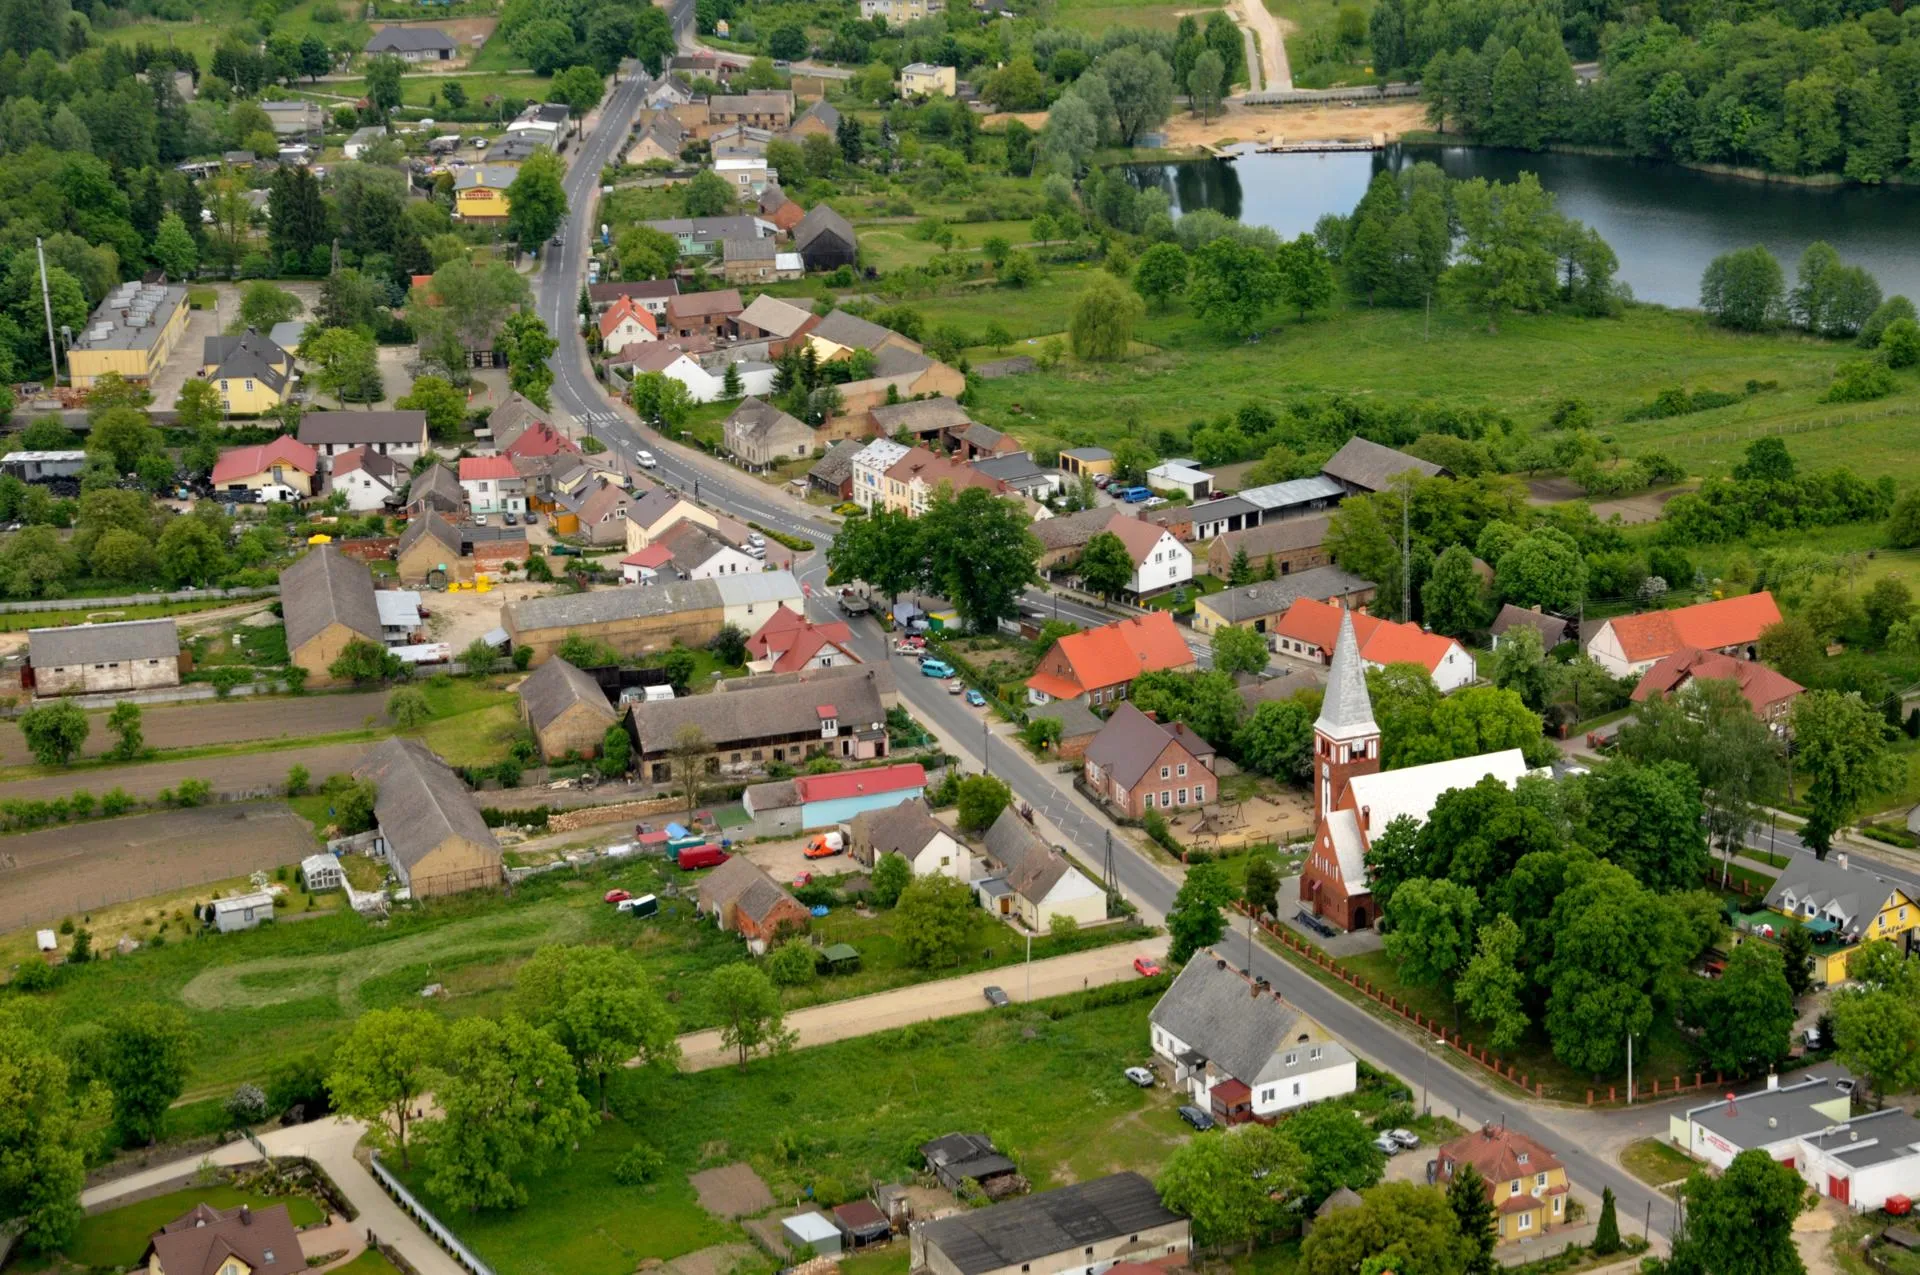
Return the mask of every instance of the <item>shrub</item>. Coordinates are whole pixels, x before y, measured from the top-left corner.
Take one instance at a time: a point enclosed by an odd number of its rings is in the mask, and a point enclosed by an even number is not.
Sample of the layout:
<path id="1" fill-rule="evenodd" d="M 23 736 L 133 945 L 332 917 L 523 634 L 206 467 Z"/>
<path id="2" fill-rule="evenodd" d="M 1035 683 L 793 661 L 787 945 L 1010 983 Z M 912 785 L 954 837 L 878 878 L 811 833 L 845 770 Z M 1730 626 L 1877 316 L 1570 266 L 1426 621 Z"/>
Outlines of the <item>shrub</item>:
<path id="1" fill-rule="evenodd" d="M 664 1166 L 664 1157 L 659 1150 L 645 1143 L 636 1143 L 617 1161 L 611 1173 L 616 1183 L 627 1186 L 644 1185 L 654 1180 Z"/>
<path id="2" fill-rule="evenodd" d="M 813 981 L 816 976 L 816 963 L 811 945 L 805 939 L 791 939 L 775 948 L 765 957 L 765 969 L 770 979 L 778 986 L 801 986 Z"/>
<path id="3" fill-rule="evenodd" d="M 1823 397 L 1823 402 L 1846 403 L 1871 401 L 1890 395 L 1896 386 L 1890 370 L 1882 363 L 1865 359 L 1848 361 L 1840 366 L 1829 389 Z"/>

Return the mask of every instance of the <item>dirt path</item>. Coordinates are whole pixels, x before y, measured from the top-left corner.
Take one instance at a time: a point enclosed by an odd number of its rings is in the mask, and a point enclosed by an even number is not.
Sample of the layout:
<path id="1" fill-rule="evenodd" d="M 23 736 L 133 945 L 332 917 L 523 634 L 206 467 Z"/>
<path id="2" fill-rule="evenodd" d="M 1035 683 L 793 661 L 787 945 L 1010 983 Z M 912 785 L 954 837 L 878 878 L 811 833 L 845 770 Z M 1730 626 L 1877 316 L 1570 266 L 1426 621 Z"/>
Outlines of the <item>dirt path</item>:
<path id="1" fill-rule="evenodd" d="M 246 699 L 144 707 L 141 726 L 146 744 L 155 750 L 268 739 L 315 736 L 364 728 L 369 717 L 384 726 L 386 692 L 310 696 L 297 699 Z M 0 766 L 27 765 L 33 761 L 16 722 L 0 722 Z M 106 727 L 107 710 L 89 713 L 91 729 L 82 754 L 89 757 L 104 755 L 118 740 Z"/>
<path id="2" fill-rule="evenodd" d="M 1293 82 L 1280 23 L 1268 10 L 1263 0 L 1232 0 L 1229 11 L 1240 26 L 1258 37 L 1260 63 L 1258 78 L 1263 82 L 1250 85 L 1253 91 L 1292 90 Z"/>

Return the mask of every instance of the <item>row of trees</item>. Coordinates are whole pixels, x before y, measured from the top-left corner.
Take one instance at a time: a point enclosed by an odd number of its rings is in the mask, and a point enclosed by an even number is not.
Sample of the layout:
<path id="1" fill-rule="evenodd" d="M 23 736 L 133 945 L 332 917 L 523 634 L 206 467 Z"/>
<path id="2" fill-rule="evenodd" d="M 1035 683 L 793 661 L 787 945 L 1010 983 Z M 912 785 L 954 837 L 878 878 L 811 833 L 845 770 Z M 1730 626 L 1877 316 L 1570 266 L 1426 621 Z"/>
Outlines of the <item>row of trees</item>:
<path id="1" fill-rule="evenodd" d="M 833 584 L 861 579 L 892 602 L 904 593 L 922 589 L 947 597 L 972 631 L 991 632 L 1001 620 L 1017 617 L 1019 596 L 1038 579 L 1036 566 L 1041 550 L 1019 505 L 975 486 L 956 493 L 943 489 L 918 519 L 903 511 L 880 509 L 848 520 L 826 552 Z"/>

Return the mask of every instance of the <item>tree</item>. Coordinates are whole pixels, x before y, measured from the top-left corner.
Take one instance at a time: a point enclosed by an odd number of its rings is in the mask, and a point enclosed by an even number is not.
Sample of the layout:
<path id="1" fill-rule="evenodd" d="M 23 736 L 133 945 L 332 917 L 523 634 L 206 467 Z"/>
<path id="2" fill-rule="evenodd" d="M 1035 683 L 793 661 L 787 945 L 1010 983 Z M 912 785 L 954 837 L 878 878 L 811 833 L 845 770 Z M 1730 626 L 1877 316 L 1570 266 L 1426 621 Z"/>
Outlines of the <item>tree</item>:
<path id="1" fill-rule="evenodd" d="M 925 584 L 948 598 L 973 632 L 992 632 L 1001 620 L 1017 616 L 1019 595 L 1037 579 L 1036 565 L 1042 546 L 1029 530 L 1023 508 L 980 487 L 970 487 L 954 495 L 942 490 L 921 518 L 920 541 L 926 547 Z"/>
<path id="2" fill-rule="evenodd" d="M 1279 289 L 1287 304 L 1294 307 L 1301 322 L 1310 313 L 1331 303 L 1334 292 L 1333 266 L 1312 234 L 1304 233 L 1281 246 L 1275 260 Z"/>
<path id="3" fill-rule="evenodd" d="M 1598 767 L 1582 782 L 1587 806 L 1585 823 L 1603 857 L 1629 870 L 1645 887 L 1658 893 L 1673 893 L 1697 886 L 1709 865 L 1704 812 L 1697 775 L 1680 761 L 1665 761 L 1643 764 L 1622 757 Z"/>
<path id="4" fill-rule="evenodd" d="M 1717 256 L 1707 267 L 1701 280 L 1701 306 L 1711 320 L 1722 326 L 1749 331 L 1760 331 L 1780 326 L 1786 319 L 1785 275 L 1776 259 L 1764 246 L 1756 245 Z"/>
<path id="5" fill-rule="evenodd" d="M 1189 263 L 1186 255 L 1178 244 L 1169 242 L 1152 245 L 1140 257 L 1134 270 L 1134 287 L 1143 299 L 1163 311 L 1186 290 L 1189 276 Z"/>
<path id="6" fill-rule="evenodd" d="M 1137 677 L 1131 693 L 1138 708 L 1143 712 L 1156 713 L 1162 722 L 1182 721 L 1206 740 L 1231 740 L 1240 724 L 1242 705 L 1234 678 L 1218 669 L 1190 675 L 1161 670 Z"/>
<path id="7" fill-rule="evenodd" d="M 1645 1035 L 1653 1021 L 1652 987 L 1656 978 L 1669 970 L 1672 936 L 1656 925 L 1663 902 L 1640 886 L 1624 869 L 1598 861 L 1569 866 L 1566 886 L 1552 902 L 1549 924 L 1554 952 L 1541 977 L 1550 990 L 1545 1023 L 1556 1057 L 1571 1067 L 1597 1074 L 1608 1073 L 1623 1062 L 1627 1035 Z"/>
<path id="8" fill-rule="evenodd" d="M 1249 626 L 1223 625 L 1216 629 L 1210 639 L 1213 667 L 1217 670 L 1231 675 L 1258 673 L 1267 666 L 1269 657 L 1266 636 Z"/>
<path id="9" fill-rule="evenodd" d="M 562 182 L 564 171 L 558 158 L 551 151 L 542 150 L 536 152 L 522 163 L 507 191 L 509 206 L 507 225 L 509 232 L 525 252 L 547 242 L 558 231 L 568 212 L 568 204 Z"/>
<path id="10" fill-rule="evenodd" d="M 956 807 L 959 829 L 964 832 L 976 833 L 983 832 L 993 824 L 1011 801 L 1011 791 L 1005 782 L 988 775 L 974 775 L 962 779 L 958 785 Z"/>
<path id="11" fill-rule="evenodd" d="M 1495 1049 L 1508 1049 L 1519 1041 L 1530 1024 L 1523 997 L 1527 989 L 1527 975 L 1519 966 L 1523 935 L 1512 918 L 1503 913 L 1479 928 L 1474 954 L 1455 981 L 1453 994 L 1458 1005 L 1475 1021 L 1491 1025 L 1490 1042 Z"/>
<path id="12" fill-rule="evenodd" d="M 1311 775 L 1311 757 L 1313 742 L 1313 714 L 1307 705 L 1296 700 L 1262 702 L 1242 726 L 1234 741 L 1235 751 L 1241 763 L 1260 774 L 1281 778 L 1296 784 L 1304 783 Z"/>
<path id="13" fill-rule="evenodd" d="M 1899 577 L 1888 576 L 1876 581 L 1869 589 L 1863 600 L 1862 608 L 1874 641 L 1883 644 L 1894 624 L 1910 619 L 1914 610 L 1913 593 Z"/>
<path id="14" fill-rule="evenodd" d="M 1142 300 L 1116 279 L 1103 273 L 1093 278 L 1073 302 L 1069 324 L 1069 337 L 1075 357 L 1090 362 L 1112 362 L 1125 357 L 1130 347 L 1135 327 L 1144 316 L 1145 309 Z"/>
<path id="15" fill-rule="evenodd" d="M 1292 1136 L 1292 1123 L 1283 1129 L 1251 1123 L 1225 1132 L 1219 1137 L 1189 1139 L 1178 1146 L 1154 1182 L 1165 1206 L 1190 1218 L 1195 1242 L 1210 1248 L 1245 1242 L 1250 1250 L 1256 1240 L 1280 1227 L 1288 1217 L 1286 1203 L 1306 1177 L 1310 1163 Z"/>
<path id="16" fill-rule="evenodd" d="M 1217 864 L 1203 863 L 1190 866 L 1167 917 L 1167 926 L 1171 939 L 1169 963 L 1182 968 L 1195 953 L 1218 942 L 1225 931 L 1226 922 L 1220 911 L 1234 899 L 1234 891 L 1223 870 Z"/>
<path id="17" fill-rule="evenodd" d="M 242 292 L 238 315 L 232 326 L 236 330 L 253 329 L 258 332 L 266 332 L 276 325 L 297 317 L 305 308 L 298 296 L 265 280 L 257 280 L 247 284 Z M 282 172 L 307 170 L 283 170 Z"/>
<path id="18" fill-rule="evenodd" d="M 344 409 L 346 398 L 369 402 L 377 400 L 382 394 L 376 347 L 371 337 L 352 329 L 328 328 L 302 340 L 300 355 L 313 366 L 310 378 L 317 391 L 334 394 L 338 407 Z"/>
<path id="19" fill-rule="evenodd" d="M 1110 89 L 1113 118 L 1120 144 L 1131 148 L 1142 135 L 1164 123 L 1171 112 L 1174 88 L 1171 71 L 1159 54 L 1135 45 L 1123 45 L 1100 59 L 1099 71 Z"/>
<path id="20" fill-rule="evenodd" d="M 728 623 L 723 625 L 707 645 L 721 665 L 727 667 L 736 667 L 744 664 L 748 653 L 747 644 L 749 635 L 737 624 Z"/>
<path id="21" fill-rule="evenodd" d="M 763 970 L 750 964 L 736 963 L 720 967 L 709 975 L 707 992 L 710 1017 L 720 1024 L 722 1046 L 737 1051 L 740 1068 L 744 1068 L 751 1055 L 764 1049 L 769 1054 L 784 1052 L 794 1042 L 794 1034 L 785 1029 L 783 1011 L 778 990 Z"/>
<path id="22" fill-rule="evenodd" d="M 144 740 L 142 728 L 142 710 L 139 704 L 131 701 L 119 701 L 108 717 L 107 727 L 118 738 L 108 755 L 118 761 L 131 761 L 137 759 L 144 751 Z"/>
<path id="23" fill-rule="evenodd" d="M 1454 1216 L 1461 1236 L 1473 1246 L 1467 1265 L 1467 1275 L 1493 1275 L 1499 1268 L 1493 1255 L 1499 1237 L 1498 1223 L 1487 1181 L 1472 1163 L 1463 1163 L 1451 1177 L 1446 1188 L 1447 1203 Z"/>
<path id="24" fill-rule="evenodd" d="M 674 778 L 676 789 L 686 797 L 686 811 L 691 814 L 698 803 L 701 776 L 704 760 L 714 749 L 698 724 L 686 723 L 678 729 L 668 750 L 670 770 Z"/>
<path id="25" fill-rule="evenodd" d="M 553 370 L 547 361 L 558 348 L 558 343 L 549 333 L 545 323 L 530 308 L 508 316 L 496 348 L 507 355 L 509 363 L 509 387 L 542 407 L 548 406 L 548 392 L 553 380 Z"/>
<path id="26" fill-rule="evenodd" d="M 575 117 L 583 117 L 602 101 L 605 93 L 605 82 L 602 77 L 605 72 L 593 66 L 577 65 L 556 73 L 549 87 L 548 101 L 565 103 Z"/>
<path id="27" fill-rule="evenodd" d="M 1549 240 L 1560 222 L 1551 197 L 1531 173 L 1522 172 L 1513 184 L 1489 183 L 1480 178 L 1454 184 L 1452 192 L 1462 234 L 1451 276 L 1469 307 L 1486 313 L 1489 332 L 1497 332 L 1499 318 L 1509 310 L 1543 310 L 1555 293 L 1555 259 Z"/>
<path id="28" fill-rule="evenodd" d="M 109 458 L 117 475 L 134 473 L 141 456 L 160 449 L 161 441 L 158 431 L 153 429 L 146 412 L 132 407 L 115 407 L 101 414 L 93 423 L 87 437 L 86 450 L 90 456 L 100 455 Z"/>
<path id="29" fill-rule="evenodd" d="M 528 1192 L 516 1174 L 539 1175 L 564 1165 L 576 1143 L 595 1126 L 591 1107 L 578 1091 L 578 1071 L 562 1045 L 515 1015 L 499 1020 L 475 1017 L 458 1020 L 449 1031 L 444 1061 L 433 1092 L 445 1115 L 421 1131 L 428 1188 L 450 1207 L 470 1210 L 522 1207 Z"/>
<path id="30" fill-rule="evenodd" d="M 1554 674 L 1543 650 L 1540 632 L 1528 625 L 1514 625 L 1507 630 L 1493 654 L 1492 680 L 1497 688 L 1514 692 L 1529 709 L 1538 711 L 1544 708 L 1553 686 Z"/>
<path id="31" fill-rule="evenodd" d="M 922 968 L 946 967 L 959 962 L 974 931 L 975 905 L 969 887 L 948 876 L 938 873 L 917 877 L 901 891 L 896 906 L 896 925 L 909 964 Z"/>
<path id="32" fill-rule="evenodd" d="M 1601 1208 L 1591 1249 L 1596 1255 L 1607 1256 L 1618 1252 L 1623 1248 L 1618 1225 L 1616 1198 L 1610 1187 L 1603 1187 Z"/>
<path id="33" fill-rule="evenodd" d="M 365 68 L 366 96 L 377 115 L 384 120 L 402 103 L 401 77 L 405 74 L 406 65 L 402 59 L 392 55 L 381 55 L 369 62 Z"/>
<path id="34" fill-rule="evenodd" d="M 683 208 L 687 217 L 719 216 L 733 211 L 738 203 L 734 189 L 725 180 L 711 170 L 703 170 L 683 188 Z"/>
<path id="35" fill-rule="evenodd" d="M 1197 54 L 1187 78 L 1187 87 L 1190 106 L 1204 121 L 1209 120 L 1220 111 L 1225 89 L 1225 65 L 1218 54 L 1209 49 Z"/>
<path id="36" fill-rule="evenodd" d="M 404 665 L 383 647 L 364 639 L 357 638 L 349 641 L 329 667 L 329 674 L 337 679 L 362 684 L 393 679 L 403 671 Z"/>
<path id="37" fill-rule="evenodd" d="M 1386 912 L 1391 925 L 1384 939 L 1386 953 L 1399 965 L 1401 976 L 1409 982 L 1439 986 L 1452 998 L 1452 985 L 1473 956 L 1474 922 L 1479 903 L 1476 891 L 1449 880 L 1431 880 L 1416 877 L 1399 885 Z"/>
<path id="38" fill-rule="evenodd" d="M 1784 768 L 1779 742 L 1768 725 L 1755 715 L 1737 686 L 1729 681 L 1693 680 L 1674 696 L 1657 696 L 1640 705 L 1633 719 L 1622 725 L 1615 745 L 1620 756 L 1645 764 L 1669 761 L 1691 765 L 1699 778 L 1708 834 L 1730 855 L 1743 844 L 1760 802 L 1771 796 L 1783 780 Z"/>
<path id="39" fill-rule="evenodd" d="M 432 709 L 423 690 L 412 687 L 401 687 L 390 693 L 386 702 L 386 711 L 389 718 L 400 731 L 412 730 L 427 723 L 432 717 Z"/>
<path id="40" fill-rule="evenodd" d="M 151 251 L 154 259 L 172 280 L 187 281 L 196 277 L 199 257 L 198 246 L 185 224 L 177 214 L 169 212 L 162 220 L 156 232 Z"/>
<path id="41" fill-rule="evenodd" d="M 1482 585 L 1471 551 L 1462 545 L 1453 544 L 1439 555 L 1427 580 L 1421 589 L 1422 610 L 1426 624 L 1436 632 L 1455 637 L 1463 637 L 1481 627 L 1485 617 Z M 1511 633 L 1503 636 L 1503 644 Z"/>
<path id="42" fill-rule="evenodd" d="M 1308 1210 L 1314 1208 L 1341 1187 L 1362 1192 L 1381 1181 L 1386 1158 L 1373 1144 L 1373 1134 L 1351 1109 L 1339 1103 L 1315 1103 L 1297 1110 L 1284 1126 L 1306 1158 L 1308 1169 L 1302 1185 L 1302 1197 Z"/>
<path id="43" fill-rule="evenodd" d="M 371 1009 L 360 1016 L 333 1055 L 326 1086 L 334 1109 L 367 1122 L 375 1136 L 401 1154 L 403 1168 L 411 1167 L 408 1130 L 415 1103 L 433 1084 L 432 1073 L 443 1058 L 447 1041 L 444 1023 L 430 1011 L 414 1008 Z"/>
<path id="44" fill-rule="evenodd" d="M 1257 912 L 1273 911 L 1282 879 L 1276 860 L 1266 855 L 1256 855 L 1248 863 L 1242 896 L 1243 900 Z"/>
<path id="45" fill-rule="evenodd" d="M 1586 562 L 1572 536 L 1556 528 L 1542 527 L 1521 538 L 1496 562 L 1496 585 L 1503 599 L 1523 607 L 1538 606 L 1545 610 L 1561 612 L 1577 609 L 1586 594 Z"/>
<path id="46" fill-rule="evenodd" d="M 1220 238 L 1208 243 L 1193 255 L 1187 299 L 1196 315 L 1228 335 L 1249 338 L 1258 332 L 1265 314 L 1281 297 L 1281 283 L 1273 261 L 1262 249 L 1234 238 Z"/>
<path id="47" fill-rule="evenodd" d="M 309 790 L 311 775 L 306 766 L 297 763 L 289 768 L 284 785 L 285 796 L 298 797 L 303 795 Z"/>
<path id="48" fill-rule="evenodd" d="M 1770 1065 L 1788 1054 L 1795 1017 L 1794 997 L 1786 979 L 1781 951 L 1761 943 L 1743 943 L 1733 949 L 1720 979 L 1695 988 L 1692 1022 L 1700 1029 L 1699 1045 L 1708 1065 L 1728 1073 L 1741 1073 L 1757 1065 Z"/>
<path id="49" fill-rule="evenodd" d="M 83 1083 L 43 1026 L 19 1008 L 0 1012 L 0 1179 L 0 1212 L 25 1224 L 18 1238 L 31 1249 L 55 1251 L 67 1241 L 83 1214 L 80 1202 L 92 1136 L 88 1128 L 102 1116 L 99 1092 Z"/>
<path id="50" fill-rule="evenodd" d="M 1802 837 L 1824 859 L 1834 833 L 1856 816 L 1870 797 L 1894 785 L 1902 764 L 1887 751 L 1888 725 L 1878 709 L 1867 705 L 1858 694 L 1811 689 L 1795 699 L 1791 714 L 1792 733 L 1799 771 L 1807 777 L 1803 798 L 1810 811 Z"/>
<path id="51" fill-rule="evenodd" d="M 902 893 L 914 878 L 911 866 L 903 856 L 897 853 L 889 853 L 882 856 L 875 865 L 871 877 L 872 888 L 876 901 L 886 908 L 897 904 Z"/>
<path id="52" fill-rule="evenodd" d="M 132 1003 L 119 1007 L 106 1029 L 99 1069 L 111 1092 L 114 1133 L 123 1147 L 150 1145 L 159 1137 L 167 1112 L 185 1087 L 191 1032 L 184 1013 L 174 1006 L 149 1003 Z"/>
<path id="53" fill-rule="evenodd" d="M 86 713 L 76 704 L 69 700 L 61 700 L 53 704 L 25 710 L 17 719 L 19 727 L 36 762 L 44 766 L 68 765 L 82 748 L 89 734 L 90 726 Z"/>
<path id="54" fill-rule="evenodd" d="M 429 285 L 412 289 L 408 296 L 406 317 L 418 336 L 422 355 L 451 371 L 465 369 L 468 350 L 490 349 L 510 313 L 531 302 L 530 284 L 508 262 L 496 260 L 477 266 L 463 253 L 436 268 Z"/>
<path id="55" fill-rule="evenodd" d="M 1865 1077 L 1879 1105 L 1888 1095 L 1920 1086 L 1920 1004 L 1915 1001 L 1916 981 L 1898 950 L 1887 940 L 1874 940 L 1866 944 L 1849 959 L 1849 972 L 1856 984 L 1837 993 L 1831 1003 L 1834 1044 L 1839 1062 L 1857 1075 Z M 1884 966 L 1897 971 L 1891 981 L 1873 980 L 1874 971 Z"/>
<path id="56" fill-rule="evenodd" d="M 1302 1275 L 1352 1275 L 1356 1272 L 1410 1271 L 1425 1275 L 1466 1275 L 1474 1254 L 1473 1242 L 1460 1234 L 1458 1223 L 1445 1195 L 1426 1186 L 1402 1182 L 1382 1183 L 1363 1193 L 1361 1207 L 1338 1211 L 1317 1221 L 1301 1247 L 1300 1268 Z M 1385 1265 L 1374 1260 L 1383 1254 L 1390 1259 Z"/>
<path id="57" fill-rule="evenodd" d="M 1675 1239 L 1670 1263 L 1677 1270 L 1708 1272 L 1712 1275 L 1805 1275 L 1793 1232 L 1793 1220 L 1812 1203 L 1811 1193 L 1796 1168 L 1774 1159 L 1767 1151 L 1757 1149 L 1740 1152 L 1717 1177 L 1696 1169 L 1682 1186 L 1686 1221 L 1683 1235 Z"/>
<path id="58" fill-rule="evenodd" d="M 615 1070 L 636 1061 L 645 1066 L 669 1068 L 678 1055 L 674 1023 L 665 1003 L 630 953 L 603 947 L 551 945 L 541 947 L 516 975 L 515 1004 L 522 1016 L 561 1043 L 582 1075 L 594 1079 L 601 1113 L 608 1111 L 607 1078 Z"/>
<path id="59" fill-rule="evenodd" d="M 616 723 L 608 727 L 603 735 L 600 754 L 595 765 L 604 778 L 617 778 L 626 774 L 632 765 L 632 741 L 624 727 Z"/>
<path id="60" fill-rule="evenodd" d="M 1075 570 L 1083 586 L 1090 591 L 1109 598 L 1115 598 L 1132 583 L 1136 567 L 1131 554 L 1124 541 L 1112 532 L 1103 531 L 1092 537 L 1087 543 Z"/>
<path id="61" fill-rule="evenodd" d="M 430 435 L 437 441 L 450 442 L 457 438 L 466 418 L 467 409 L 466 396 L 443 377 L 428 375 L 415 379 L 410 393 L 395 400 L 395 407 L 405 410 L 417 410 L 425 412 Z"/>

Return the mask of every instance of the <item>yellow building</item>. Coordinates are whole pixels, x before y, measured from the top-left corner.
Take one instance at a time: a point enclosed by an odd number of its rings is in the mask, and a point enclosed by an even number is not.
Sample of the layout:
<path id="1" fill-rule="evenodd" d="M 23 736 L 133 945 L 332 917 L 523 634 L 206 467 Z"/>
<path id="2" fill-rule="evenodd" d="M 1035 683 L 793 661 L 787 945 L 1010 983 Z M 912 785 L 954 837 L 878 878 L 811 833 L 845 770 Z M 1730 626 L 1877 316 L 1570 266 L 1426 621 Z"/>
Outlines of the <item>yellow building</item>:
<path id="1" fill-rule="evenodd" d="M 507 190 L 517 175 L 519 166 L 507 164 L 482 164 L 469 166 L 459 172 L 455 184 L 455 213 L 463 219 L 483 221 L 505 219 L 510 211 Z"/>
<path id="2" fill-rule="evenodd" d="M 1438 1148 L 1434 1184 L 1444 1190 L 1460 1167 L 1471 1163 L 1485 1181 L 1498 1223 L 1498 1243 L 1509 1243 L 1536 1238 L 1565 1221 L 1570 1188 L 1564 1167 L 1551 1152 L 1535 1140 L 1504 1126 L 1488 1125 Z"/>
<path id="3" fill-rule="evenodd" d="M 957 70 L 951 66 L 937 66 L 926 63 L 914 63 L 903 67 L 897 86 L 900 96 L 904 98 L 938 96 L 951 97 L 957 94 Z"/>
<path id="4" fill-rule="evenodd" d="M 200 376 L 215 386 L 229 415 L 260 415 L 282 406 L 290 389 L 294 357 L 273 341 L 251 330 L 238 335 L 216 335 L 205 338 Z"/>
<path id="5" fill-rule="evenodd" d="M 188 323 L 187 289 L 181 285 L 130 283 L 118 285 L 94 312 L 83 332 L 74 334 L 67 353 L 69 374 L 75 388 L 90 389 L 101 376 L 115 372 L 130 383 L 145 386 L 165 364 L 184 336 Z"/>
<path id="6" fill-rule="evenodd" d="M 1864 942 L 1895 939 L 1920 925 L 1920 905 L 1895 885 L 1867 870 L 1851 870 L 1846 852 L 1837 852 L 1825 861 L 1797 855 L 1768 892 L 1766 907 L 1805 926 L 1815 940 L 1815 981 L 1830 986 L 1847 981 L 1849 960 Z"/>
<path id="7" fill-rule="evenodd" d="M 319 463 L 316 449 L 285 435 L 266 443 L 222 450 L 209 480 L 216 491 L 259 490 L 269 487 L 284 487 L 304 498 L 314 495 L 318 488 Z"/>

